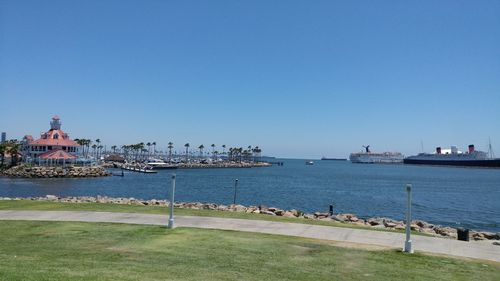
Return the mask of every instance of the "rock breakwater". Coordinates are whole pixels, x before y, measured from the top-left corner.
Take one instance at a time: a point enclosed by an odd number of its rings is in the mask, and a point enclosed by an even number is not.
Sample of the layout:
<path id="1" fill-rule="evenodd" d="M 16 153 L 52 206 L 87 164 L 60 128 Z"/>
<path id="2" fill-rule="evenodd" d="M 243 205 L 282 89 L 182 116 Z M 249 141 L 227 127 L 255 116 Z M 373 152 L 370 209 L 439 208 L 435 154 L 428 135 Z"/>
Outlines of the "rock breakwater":
<path id="1" fill-rule="evenodd" d="M 53 167 L 47 166 L 40 166 L 18 165 L 2 172 L 2 175 L 10 177 L 27 178 L 69 178 L 92 177 L 96 177 L 109 176 L 111 175 L 104 167 L 100 166 L 86 166 L 82 167 L 72 166 L 64 166 L 66 167 L 58 166 Z"/>
<path id="2" fill-rule="evenodd" d="M 226 205 L 222 204 L 194 202 L 176 202 L 173 207 L 188 209 L 206 210 L 249 213 L 290 218 L 310 220 L 316 220 L 349 224 L 362 226 L 370 228 L 375 228 L 390 230 L 404 230 L 406 226 L 404 222 L 387 218 L 380 217 L 368 218 L 361 218 L 353 214 L 332 214 L 319 212 L 311 213 L 304 213 L 298 210 L 285 210 L 273 207 L 257 206 L 245 206 L 237 204 Z M 169 201 L 156 199 L 146 200 L 131 198 L 115 198 L 103 196 L 61 197 L 53 195 L 48 195 L 44 197 L 10 198 L 4 198 L 0 197 L 0 200 L 24 200 L 47 201 L 73 203 L 96 203 L 111 204 L 134 205 L 163 206 L 169 206 Z M 420 220 L 415 220 L 411 222 L 410 228 L 414 231 L 431 235 L 457 239 L 457 229 L 447 226 L 436 225 Z M 470 231 L 469 234 L 471 240 L 500 240 L 500 233 L 485 232 L 477 231 Z"/>

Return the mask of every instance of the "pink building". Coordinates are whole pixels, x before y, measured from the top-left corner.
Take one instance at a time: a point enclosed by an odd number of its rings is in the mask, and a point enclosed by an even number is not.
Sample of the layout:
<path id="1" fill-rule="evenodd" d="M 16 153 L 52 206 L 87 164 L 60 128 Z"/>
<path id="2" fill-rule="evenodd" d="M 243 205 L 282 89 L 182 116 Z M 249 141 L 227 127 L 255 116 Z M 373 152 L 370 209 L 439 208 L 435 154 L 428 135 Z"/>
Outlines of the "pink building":
<path id="1" fill-rule="evenodd" d="M 80 145 L 74 141 L 70 139 L 68 134 L 61 130 L 61 124 L 59 116 L 54 116 L 50 124 L 50 130 L 44 133 L 42 133 L 40 139 L 34 140 L 32 136 L 28 135 L 24 137 L 24 150 L 27 155 L 33 158 L 50 159 L 54 159 L 67 160 L 76 159 Z"/>

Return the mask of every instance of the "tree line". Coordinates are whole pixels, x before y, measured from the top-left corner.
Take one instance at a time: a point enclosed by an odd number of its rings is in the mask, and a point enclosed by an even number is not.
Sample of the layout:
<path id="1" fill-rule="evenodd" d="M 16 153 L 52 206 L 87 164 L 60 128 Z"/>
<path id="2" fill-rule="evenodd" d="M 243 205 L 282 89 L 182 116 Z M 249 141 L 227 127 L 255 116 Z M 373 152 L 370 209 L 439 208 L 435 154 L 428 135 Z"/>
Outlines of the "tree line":
<path id="1" fill-rule="evenodd" d="M 19 156 L 21 148 L 21 144 L 16 140 L 11 140 L 4 142 L 0 143 L 0 167 L 4 167 L 7 154 L 10 155 L 11 159 L 11 164 L 12 166 L 16 165 L 19 160 Z"/>

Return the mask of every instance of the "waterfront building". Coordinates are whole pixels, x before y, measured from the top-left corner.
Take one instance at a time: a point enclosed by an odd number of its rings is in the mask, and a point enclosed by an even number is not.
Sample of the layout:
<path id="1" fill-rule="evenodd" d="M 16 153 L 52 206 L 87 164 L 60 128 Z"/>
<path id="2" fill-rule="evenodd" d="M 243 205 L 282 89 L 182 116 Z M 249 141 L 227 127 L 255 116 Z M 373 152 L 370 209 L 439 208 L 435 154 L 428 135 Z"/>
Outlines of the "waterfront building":
<path id="1" fill-rule="evenodd" d="M 2 132 L 1 135 L 1 143 L 7 142 L 6 141 L 6 132 Z"/>
<path id="2" fill-rule="evenodd" d="M 23 151 L 25 155 L 33 159 L 39 158 L 46 160 L 52 159 L 59 160 L 71 160 L 76 159 L 78 154 L 80 145 L 73 140 L 71 140 L 68 134 L 61 130 L 61 124 L 59 116 L 54 116 L 50 124 L 50 130 L 44 133 L 42 133 L 40 138 L 35 140 L 31 135 L 26 135 L 23 139 Z"/>

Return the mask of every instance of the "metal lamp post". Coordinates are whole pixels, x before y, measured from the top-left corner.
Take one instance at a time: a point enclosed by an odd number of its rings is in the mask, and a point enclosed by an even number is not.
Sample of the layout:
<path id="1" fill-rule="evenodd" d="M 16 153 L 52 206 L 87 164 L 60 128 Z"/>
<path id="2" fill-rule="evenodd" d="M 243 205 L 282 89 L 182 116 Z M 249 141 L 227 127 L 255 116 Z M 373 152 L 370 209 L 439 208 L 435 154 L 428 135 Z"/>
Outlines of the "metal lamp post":
<path id="1" fill-rule="evenodd" d="M 404 248 L 404 252 L 411 253 L 413 253 L 412 245 L 412 241 L 410 236 L 411 232 L 411 191 L 412 187 L 411 183 L 406 185 L 407 197 L 407 202 L 406 223 L 406 238 Z"/>
<path id="2" fill-rule="evenodd" d="M 168 228 L 172 229 L 173 227 L 174 229 L 174 204 L 175 186 L 176 176 L 174 173 L 172 176 L 172 187 L 170 199 L 170 211 L 168 224 Z"/>
<path id="3" fill-rule="evenodd" d="M 238 179 L 236 179 L 235 182 L 234 189 L 233 204 L 234 206 L 236 203 L 237 187 L 238 183 Z"/>

